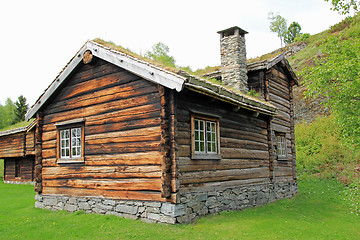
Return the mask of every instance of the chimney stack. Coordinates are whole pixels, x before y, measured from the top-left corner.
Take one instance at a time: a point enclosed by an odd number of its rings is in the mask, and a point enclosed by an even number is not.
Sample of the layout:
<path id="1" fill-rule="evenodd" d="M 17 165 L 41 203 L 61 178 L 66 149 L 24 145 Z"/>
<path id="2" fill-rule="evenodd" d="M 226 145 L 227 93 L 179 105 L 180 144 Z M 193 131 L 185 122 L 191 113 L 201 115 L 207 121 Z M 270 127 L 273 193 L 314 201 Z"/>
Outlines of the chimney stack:
<path id="1" fill-rule="evenodd" d="M 245 34 L 249 33 L 236 26 L 231 28 L 223 30 L 218 32 L 220 35 L 221 66 L 221 70 L 222 80 L 226 86 L 229 86 L 244 93 L 248 92 L 248 79 L 247 74 L 246 53 Z"/>

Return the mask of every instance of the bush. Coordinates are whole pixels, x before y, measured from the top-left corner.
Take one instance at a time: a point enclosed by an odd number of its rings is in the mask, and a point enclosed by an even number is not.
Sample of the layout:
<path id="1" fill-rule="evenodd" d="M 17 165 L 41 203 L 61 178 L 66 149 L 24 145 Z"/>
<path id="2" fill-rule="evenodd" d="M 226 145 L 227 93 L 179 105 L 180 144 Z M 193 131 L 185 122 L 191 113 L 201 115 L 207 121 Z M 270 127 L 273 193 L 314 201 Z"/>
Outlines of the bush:
<path id="1" fill-rule="evenodd" d="M 335 122 L 335 117 L 331 115 L 324 117 L 320 117 L 310 124 L 306 123 L 297 124 L 295 128 L 297 155 L 297 164 L 299 174 L 315 174 L 321 177 L 328 178 L 336 178 L 346 184 L 350 184 L 356 179 L 360 179 L 359 172 L 355 171 L 359 165 L 360 150 L 354 150 L 353 146 L 346 144 L 344 144 L 339 127 Z"/>
<path id="2" fill-rule="evenodd" d="M 310 37 L 310 34 L 308 33 L 301 33 L 303 34 L 298 34 L 296 38 L 295 37 L 294 42 L 298 42 L 305 41 Z"/>

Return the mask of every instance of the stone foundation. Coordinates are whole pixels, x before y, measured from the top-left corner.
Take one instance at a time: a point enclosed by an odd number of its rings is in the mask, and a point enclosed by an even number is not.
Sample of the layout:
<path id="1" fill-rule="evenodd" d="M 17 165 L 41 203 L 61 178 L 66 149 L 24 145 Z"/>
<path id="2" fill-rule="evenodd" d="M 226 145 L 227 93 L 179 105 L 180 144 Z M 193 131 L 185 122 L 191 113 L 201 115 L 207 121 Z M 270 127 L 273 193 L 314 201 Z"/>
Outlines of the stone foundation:
<path id="1" fill-rule="evenodd" d="M 135 201 L 117 200 L 95 197 L 72 197 L 57 195 L 36 195 L 36 200 L 35 207 L 52 210 L 65 210 L 71 212 L 82 210 L 87 213 L 94 213 L 110 215 L 133 219 L 139 219 L 146 222 L 158 222 L 174 224 L 177 223 L 188 223 L 203 215 L 225 211 L 239 210 L 251 207 L 261 206 L 279 199 L 290 198 L 296 194 L 298 190 L 296 181 L 289 183 L 279 183 L 250 186 L 203 192 L 192 192 L 180 193 L 180 203 L 177 204 L 165 202 L 145 201 Z"/>
<path id="2" fill-rule="evenodd" d="M 28 185 L 26 184 L 31 185 L 35 185 L 35 182 L 33 181 L 12 181 L 4 180 L 3 182 L 7 184 L 17 184 Z"/>

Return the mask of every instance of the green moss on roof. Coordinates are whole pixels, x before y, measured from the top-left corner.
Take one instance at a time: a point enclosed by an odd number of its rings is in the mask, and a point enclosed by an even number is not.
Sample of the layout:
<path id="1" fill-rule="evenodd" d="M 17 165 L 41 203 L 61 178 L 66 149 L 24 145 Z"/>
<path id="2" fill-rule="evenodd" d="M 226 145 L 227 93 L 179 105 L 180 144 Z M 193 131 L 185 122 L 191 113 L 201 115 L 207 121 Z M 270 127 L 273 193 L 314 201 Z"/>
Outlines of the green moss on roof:
<path id="1" fill-rule="evenodd" d="M 181 68 L 176 68 L 167 65 L 162 62 L 154 60 L 155 59 L 150 59 L 146 57 L 136 53 L 127 48 L 125 48 L 119 45 L 116 45 L 114 42 L 108 41 L 103 40 L 99 38 L 96 38 L 92 40 L 94 42 L 102 45 L 116 51 L 121 52 L 130 56 L 149 63 L 153 65 L 161 68 L 174 73 L 178 73 L 180 69 Z"/>
<path id="2" fill-rule="evenodd" d="M 23 127 L 27 126 L 32 123 L 34 119 L 30 119 L 29 121 L 25 121 L 19 122 L 15 124 L 5 127 L 0 129 L 0 132 L 14 129 Z"/>

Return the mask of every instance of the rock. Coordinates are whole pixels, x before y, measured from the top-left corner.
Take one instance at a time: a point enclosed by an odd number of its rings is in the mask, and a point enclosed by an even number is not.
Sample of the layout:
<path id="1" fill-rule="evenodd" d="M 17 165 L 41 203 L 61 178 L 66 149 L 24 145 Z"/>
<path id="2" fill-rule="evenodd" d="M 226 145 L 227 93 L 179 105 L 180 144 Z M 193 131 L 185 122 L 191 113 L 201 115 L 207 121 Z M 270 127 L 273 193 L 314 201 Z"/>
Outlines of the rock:
<path id="1" fill-rule="evenodd" d="M 77 210 L 77 206 L 72 204 L 65 204 L 64 210 L 68 211 L 69 212 L 73 212 Z"/>
<path id="2" fill-rule="evenodd" d="M 131 214 L 135 214 L 133 215 L 137 214 L 138 208 L 138 206 L 122 205 L 117 205 L 115 209 L 118 212 L 126 213 Z"/>

